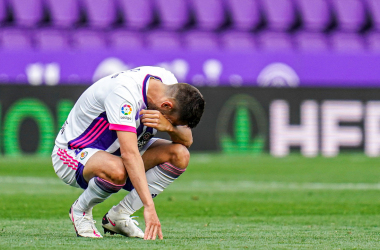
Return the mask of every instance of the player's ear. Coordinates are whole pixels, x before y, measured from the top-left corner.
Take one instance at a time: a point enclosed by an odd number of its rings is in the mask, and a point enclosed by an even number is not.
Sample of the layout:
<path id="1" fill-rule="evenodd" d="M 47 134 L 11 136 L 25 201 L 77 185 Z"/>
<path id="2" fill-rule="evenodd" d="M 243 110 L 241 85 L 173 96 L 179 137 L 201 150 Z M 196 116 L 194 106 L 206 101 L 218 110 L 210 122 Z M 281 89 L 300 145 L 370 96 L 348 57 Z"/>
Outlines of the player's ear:
<path id="1" fill-rule="evenodd" d="M 168 111 L 172 111 L 173 107 L 174 106 L 172 101 L 168 100 L 166 101 L 165 101 L 161 104 L 161 108 Z"/>

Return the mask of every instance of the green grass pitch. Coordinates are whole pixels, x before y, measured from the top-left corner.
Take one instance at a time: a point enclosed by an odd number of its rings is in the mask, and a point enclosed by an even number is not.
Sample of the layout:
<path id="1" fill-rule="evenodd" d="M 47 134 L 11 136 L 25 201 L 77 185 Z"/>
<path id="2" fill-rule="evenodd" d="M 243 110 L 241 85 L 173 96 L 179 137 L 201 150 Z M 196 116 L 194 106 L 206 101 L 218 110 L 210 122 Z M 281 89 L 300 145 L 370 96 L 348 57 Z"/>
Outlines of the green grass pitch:
<path id="1" fill-rule="evenodd" d="M 55 174 L 51 166 L 50 159 L 24 157 L 20 159 L 0 158 L 0 249 L 130 249 L 325 249 L 380 249 L 380 159 L 366 157 L 361 154 L 343 154 L 335 158 L 305 158 L 299 155 L 293 155 L 280 159 L 273 158 L 267 155 L 258 156 L 207 154 L 193 154 L 188 170 L 166 190 L 155 199 L 156 208 L 163 227 L 164 240 L 148 241 L 107 235 L 102 239 L 77 238 L 68 215 L 69 207 L 82 191 L 63 184 Z M 98 221 L 97 226 L 101 232 L 101 219 L 111 206 L 118 203 L 127 192 L 122 191 L 94 208 L 94 219 Z M 144 229 L 143 217 L 140 210 L 138 220 Z"/>

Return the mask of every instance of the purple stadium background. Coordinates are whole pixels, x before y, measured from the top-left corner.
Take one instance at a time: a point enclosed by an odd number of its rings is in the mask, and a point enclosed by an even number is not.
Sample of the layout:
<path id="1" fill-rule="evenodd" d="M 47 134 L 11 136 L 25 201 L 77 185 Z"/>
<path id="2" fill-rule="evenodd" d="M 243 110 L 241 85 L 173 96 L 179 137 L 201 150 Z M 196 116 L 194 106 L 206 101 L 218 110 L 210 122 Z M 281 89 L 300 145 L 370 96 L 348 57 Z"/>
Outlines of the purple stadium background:
<path id="1" fill-rule="evenodd" d="M 7 84 L 55 85 L 60 84 L 89 84 L 99 78 L 111 73 L 143 65 L 159 65 L 173 71 L 180 80 L 200 86 L 230 85 L 236 87 L 242 86 L 341 87 L 380 87 L 379 55 L 380 51 L 380 1 L 374 0 L 165 0 L 0 0 L 0 83 Z"/>
<path id="2" fill-rule="evenodd" d="M 138 52 L 111 52 L 107 51 L 70 53 L 66 52 L 46 53 L 28 52 L 21 53 L 0 52 L 0 77 L 2 83 L 15 83 L 39 85 L 44 83 L 48 85 L 65 84 L 89 84 L 98 79 L 109 74 L 142 65 L 155 65 L 162 66 L 174 72 L 179 81 L 189 82 L 197 86 L 210 86 L 225 85 L 237 87 L 242 86 L 257 86 L 266 87 L 270 86 L 311 87 L 380 87 L 380 62 L 378 56 L 364 53 L 359 55 L 339 55 L 328 53 L 323 53 L 312 55 L 293 53 L 283 54 L 275 53 L 271 54 L 265 53 L 248 52 L 243 54 L 227 53 L 222 54 L 209 52 L 205 53 L 167 52 L 169 53 L 144 51 Z"/>

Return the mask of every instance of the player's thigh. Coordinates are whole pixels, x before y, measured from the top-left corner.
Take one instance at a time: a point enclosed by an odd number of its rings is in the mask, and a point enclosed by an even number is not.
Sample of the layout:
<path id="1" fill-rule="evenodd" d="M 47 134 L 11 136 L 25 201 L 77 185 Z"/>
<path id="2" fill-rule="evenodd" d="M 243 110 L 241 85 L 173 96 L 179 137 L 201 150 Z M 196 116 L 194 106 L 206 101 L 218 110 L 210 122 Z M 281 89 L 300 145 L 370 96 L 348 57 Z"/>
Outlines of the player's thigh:
<path id="1" fill-rule="evenodd" d="M 103 151 L 98 151 L 89 158 L 84 167 L 83 172 L 83 176 L 87 182 L 92 178 L 96 176 L 111 182 L 115 184 L 124 184 L 127 177 L 127 174 L 121 158 L 119 156 L 115 156 L 107 152 Z"/>
<path id="2" fill-rule="evenodd" d="M 168 162 L 180 168 L 186 168 L 189 162 L 190 154 L 187 148 L 181 144 L 177 144 L 170 142 L 172 141 L 162 139 L 158 139 L 146 150 L 142 156 L 144 163 L 145 169 L 148 170 L 153 167 L 160 164 Z"/>

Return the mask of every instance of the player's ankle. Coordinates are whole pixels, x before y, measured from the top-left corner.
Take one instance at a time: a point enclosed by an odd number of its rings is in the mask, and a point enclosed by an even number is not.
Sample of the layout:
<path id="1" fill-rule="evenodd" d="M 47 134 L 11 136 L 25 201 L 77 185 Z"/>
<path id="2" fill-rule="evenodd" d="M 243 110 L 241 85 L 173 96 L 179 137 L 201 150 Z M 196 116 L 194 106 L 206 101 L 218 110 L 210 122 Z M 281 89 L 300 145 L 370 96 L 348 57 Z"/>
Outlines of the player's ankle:
<path id="1" fill-rule="evenodd" d="M 86 210 L 82 208 L 79 204 L 80 203 L 76 201 L 72 206 L 72 208 L 73 212 L 77 214 L 79 213 L 83 214 L 84 213 L 88 214 L 92 214 L 92 208 Z"/>
<path id="2" fill-rule="evenodd" d="M 113 211 L 117 213 L 121 213 L 125 214 L 132 215 L 132 213 L 130 213 L 130 211 L 120 204 L 117 205 L 112 208 Z"/>

